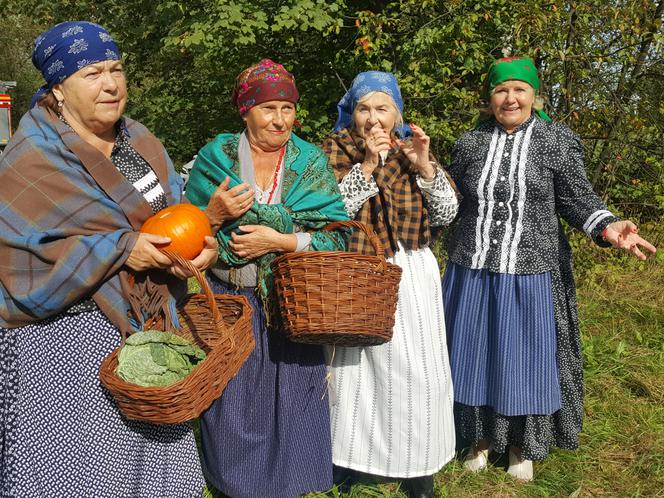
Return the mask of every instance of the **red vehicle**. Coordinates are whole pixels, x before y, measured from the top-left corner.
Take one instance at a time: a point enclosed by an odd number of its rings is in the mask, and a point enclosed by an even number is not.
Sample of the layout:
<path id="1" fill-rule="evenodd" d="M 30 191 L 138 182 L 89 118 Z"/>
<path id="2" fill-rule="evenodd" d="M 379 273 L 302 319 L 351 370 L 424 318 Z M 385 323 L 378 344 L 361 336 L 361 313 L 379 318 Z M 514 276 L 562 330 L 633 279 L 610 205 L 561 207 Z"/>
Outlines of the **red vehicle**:
<path id="1" fill-rule="evenodd" d="M 9 141 L 12 135 L 11 116 L 11 97 L 7 94 L 0 94 L 0 147 L 4 147 Z"/>

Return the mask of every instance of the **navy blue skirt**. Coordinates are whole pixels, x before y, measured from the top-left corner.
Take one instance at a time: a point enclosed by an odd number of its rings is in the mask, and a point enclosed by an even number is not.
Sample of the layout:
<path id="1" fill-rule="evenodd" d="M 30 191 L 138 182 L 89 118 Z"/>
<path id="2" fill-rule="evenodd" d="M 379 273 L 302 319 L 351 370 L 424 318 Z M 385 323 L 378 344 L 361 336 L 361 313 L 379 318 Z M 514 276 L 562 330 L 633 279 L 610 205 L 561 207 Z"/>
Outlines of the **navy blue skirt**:
<path id="1" fill-rule="evenodd" d="M 556 358 L 556 337 L 550 274 L 519 275 L 494 273 L 487 270 L 470 269 L 449 262 L 443 280 L 443 293 L 449 354 L 456 403 L 472 406 L 489 406 L 500 414 L 508 416 L 541 414 L 548 416 L 561 408 L 561 397 Z"/>
<path id="2" fill-rule="evenodd" d="M 246 296 L 253 309 L 253 332 L 257 346 L 235 378 L 231 380 L 221 397 L 205 412 L 201 419 L 204 473 L 209 481 L 219 490 L 233 498 L 286 498 L 297 497 L 308 492 L 329 490 L 332 486 L 332 458 L 328 399 L 324 397 L 326 368 L 322 348 L 290 342 L 277 332 L 268 330 L 261 302 L 252 289 L 236 290 L 210 275 L 209 280 L 215 293 L 240 294 Z"/>

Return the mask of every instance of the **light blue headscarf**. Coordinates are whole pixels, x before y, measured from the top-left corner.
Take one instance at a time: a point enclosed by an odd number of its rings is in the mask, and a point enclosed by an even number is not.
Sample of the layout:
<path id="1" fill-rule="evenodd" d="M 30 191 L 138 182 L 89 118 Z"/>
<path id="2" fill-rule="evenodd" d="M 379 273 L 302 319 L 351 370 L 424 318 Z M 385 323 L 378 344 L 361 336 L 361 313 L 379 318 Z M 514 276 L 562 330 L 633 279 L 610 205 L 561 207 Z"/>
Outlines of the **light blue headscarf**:
<path id="1" fill-rule="evenodd" d="M 403 114 L 403 101 L 399 87 L 396 78 L 393 73 L 376 71 L 367 71 L 359 74 L 355 77 L 349 89 L 337 105 L 338 113 L 338 117 L 333 131 L 339 131 L 350 126 L 353 120 L 352 115 L 355 108 L 359 100 L 368 93 L 377 91 L 388 94 L 394 101 L 399 111 Z M 401 137 L 409 136 L 411 134 L 410 127 L 404 124 L 395 131 Z"/>
<path id="2" fill-rule="evenodd" d="M 120 51 L 109 33 L 102 27 L 94 23 L 83 21 L 67 21 L 59 24 L 38 36 L 35 40 L 32 58 L 33 64 L 42 74 L 46 82 L 35 94 L 32 98 L 31 107 L 35 105 L 41 96 L 48 90 L 85 66 L 107 60 L 120 60 Z"/>

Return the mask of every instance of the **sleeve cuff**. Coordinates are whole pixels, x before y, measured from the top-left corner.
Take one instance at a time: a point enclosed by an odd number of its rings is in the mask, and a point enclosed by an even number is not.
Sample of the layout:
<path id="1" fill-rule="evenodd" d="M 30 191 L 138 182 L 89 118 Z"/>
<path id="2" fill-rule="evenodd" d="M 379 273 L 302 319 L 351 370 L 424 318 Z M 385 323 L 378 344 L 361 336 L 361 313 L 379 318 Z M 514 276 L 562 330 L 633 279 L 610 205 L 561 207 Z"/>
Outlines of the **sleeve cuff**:
<path id="1" fill-rule="evenodd" d="M 311 234 L 307 232 L 297 232 L 295 234 L 297 242 L 295 252 L 305 251 L 310 249 L 311 241 Z"/>
<path id="2" fill-rule="evenodd" d="M 605 240 L 602 235 L 605 228 L 610 224 L 617 221 L 620 221 L 620 219 L 608 211 L 604 211 L 609 215 L 599 215 L 597 221 L 592 223 L 592 227 L 586 229 L 586 225 L 584 225 L 584 230 L 586 233 L 598 246 L 606 248 L 611 246 L 611 244 Z M 594 212 L 589 219 L 596 215 Z"/>

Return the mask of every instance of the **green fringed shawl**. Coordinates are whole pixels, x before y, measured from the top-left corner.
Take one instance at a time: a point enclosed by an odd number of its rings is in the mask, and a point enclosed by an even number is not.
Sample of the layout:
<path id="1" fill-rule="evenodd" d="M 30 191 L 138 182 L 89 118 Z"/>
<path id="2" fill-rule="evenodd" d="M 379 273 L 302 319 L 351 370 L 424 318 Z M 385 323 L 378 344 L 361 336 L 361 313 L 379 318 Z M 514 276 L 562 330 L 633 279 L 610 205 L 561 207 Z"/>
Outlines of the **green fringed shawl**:
<path id="1" fill-rule="evenodd" d="M 333 171 L 328 165 L 326 156 L 320 149 L 292 134 L 286 146 L 284 158 L 284 178 L 282 184 L 282 203 L 267 205 L 254 202 L 252 208 L 241 217 L 233 222 L 224 223 L 216 236 L 219 246 L 219 259 L 229 266 L 237 268 L 252 262 L 258 265 L 258 291 L 264 303 L 272 291 L 273 281 L 271 263 L 280 254 L 268 253 L 253 261 L 238 257 L 228 246 L 233 231 L 239 232 L 237 227 L 243 225 L 266 225 L 282 233 L 293 233 L 295 224 L 311 233 L 311 250 L 346 250 L 346 238 L 343 232 L 337 231 L 325 232 L 320 230 L 330 222 L 348 219 Z M 226 176 L 230 176 L 230 188 L 241 183 L 238 150 L 240 134 L 221 134 L 200 150 L 191 172 L 186 188 L 186 197 L 201 209 L 205 209 L 213 193 Z"/>

